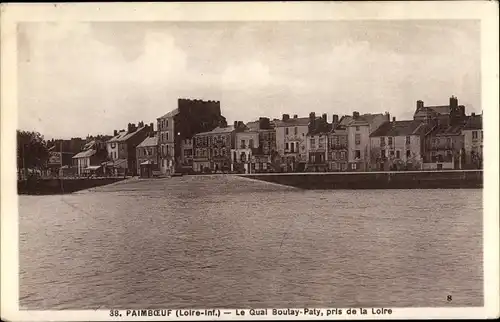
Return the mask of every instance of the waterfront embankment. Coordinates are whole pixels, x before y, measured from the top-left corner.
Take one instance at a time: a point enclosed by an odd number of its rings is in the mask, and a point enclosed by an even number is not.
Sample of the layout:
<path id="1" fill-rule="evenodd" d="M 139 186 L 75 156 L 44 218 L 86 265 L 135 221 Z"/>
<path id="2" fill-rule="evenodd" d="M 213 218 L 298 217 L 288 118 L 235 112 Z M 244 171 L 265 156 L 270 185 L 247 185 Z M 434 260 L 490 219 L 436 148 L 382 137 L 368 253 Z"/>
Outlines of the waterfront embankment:
<path id="1" fill-rule="evenodd" d="M 305 189 L 446 189 L 483 188 L 483 170 L 445 170 L 443 171 L 416 171 L 394 172 L 358 172 L 314 173 L 289 173 L 257 174 L 246 174 L 241 176 L 248 178 Z"/>
<path id="2" fill-rule="evenodd" d="M 91 178 L 93 179 L 85 178 L 61 178 L 39 179 L 22 180 L 17 183 L 18 194 L 39 195 L 65 194 L 96 187 L 111 184 L 126 179 L 122 177 L 118 178 L 114 178 Z"/>

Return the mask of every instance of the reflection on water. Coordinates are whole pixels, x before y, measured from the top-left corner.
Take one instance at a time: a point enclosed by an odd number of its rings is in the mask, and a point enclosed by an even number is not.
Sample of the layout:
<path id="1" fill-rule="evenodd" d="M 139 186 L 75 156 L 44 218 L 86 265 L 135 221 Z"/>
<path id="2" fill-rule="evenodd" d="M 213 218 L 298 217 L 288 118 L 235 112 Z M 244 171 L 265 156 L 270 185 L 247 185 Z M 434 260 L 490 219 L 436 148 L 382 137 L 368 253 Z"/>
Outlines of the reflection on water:
<path id="1" fill-rule="evenodd" d="M 19 196 L 20 248 L 20 307 L 26 309 L 167 308 L 210 307 L 230 308 L 271 307 L 479 306 L 483 306 L 482 221 L 482 190 L 392 190 L 306 191 L 230 176 L 193 176 L 168 179 L 130 181 L 64 196 Z M 453 302 L 447 302 L 447 294 L 453 296 Z"/>

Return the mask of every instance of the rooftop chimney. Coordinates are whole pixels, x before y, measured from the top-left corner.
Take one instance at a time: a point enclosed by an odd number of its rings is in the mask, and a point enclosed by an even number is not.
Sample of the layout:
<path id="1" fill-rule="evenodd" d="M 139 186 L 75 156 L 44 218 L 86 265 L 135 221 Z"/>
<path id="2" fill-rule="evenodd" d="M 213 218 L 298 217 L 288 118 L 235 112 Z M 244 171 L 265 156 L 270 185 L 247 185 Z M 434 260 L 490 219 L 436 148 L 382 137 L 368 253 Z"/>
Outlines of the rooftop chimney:
<path id="1" fill-rule="evenodd" d="M 283 122 L 284 121 L 288 121 L 290 117 L 289 118 L 289 114 L 283 114 L 282 117 Z"/>
<path id="2" fill-rule="evenodd" d="M 475 113 L 473 112 L 472 111 L 471 116 L 475 116 Z"/>
<path id="3" fill-rule="evenodd" d="M 355 111 L 353 113 L 353 118 L 356 119 L 359 117 L 359 112 Z"/>
<path id="4" fill-rule="evenodd" d="M 116 130 L 114 130 L 114 135 L 112 136 L 117 136 L 118 135 L 118 131 Z"/>
<path id="5" fill-rule="evenodd" d="M 322 113 L 322 118 L 325 123 L 327 122 L 327 115 L 325 112 L 323 115 Z"/>
<path id="6" fill-rule="evenodd" d="M 297 119 L 298 117 L 298 115 L 296 114 L 292 116 L 294 117 L 292 118 Z"/>
<path id="7" fill-rule="evenodd" d="M 417 103 L 417 110 L 422 109 L 424 106 L 424 102 L 422 100 L 418 100 Z"/>
<path id="8" fill-rule="evenodd" d="M 150 130 L 153 131 L 154 131 L 154 123 L 150 123 Z"/>
<path id="9" fill-rule="evenodd" d="M 393 117 L 392 120 L 394 122 L 396 122 L 396 117 Z"/>
<path id="10" fill-rule="evenodd" d="M 235 129 L 238 127 L 238 121 L 234 121 L 233 125 Z"/>
<path id="11" fill-rule="evenodd" d="M 333 124 L 337 124 L 339 120 L 339 118 L 337 114 L 333 114 L 332 121 Z"/>
<path id="12" fill-rule="evenodd" d="M 132 132 L 132 124 L 130 123 L 128 123 L 127 128 L 127 132 Z"/>

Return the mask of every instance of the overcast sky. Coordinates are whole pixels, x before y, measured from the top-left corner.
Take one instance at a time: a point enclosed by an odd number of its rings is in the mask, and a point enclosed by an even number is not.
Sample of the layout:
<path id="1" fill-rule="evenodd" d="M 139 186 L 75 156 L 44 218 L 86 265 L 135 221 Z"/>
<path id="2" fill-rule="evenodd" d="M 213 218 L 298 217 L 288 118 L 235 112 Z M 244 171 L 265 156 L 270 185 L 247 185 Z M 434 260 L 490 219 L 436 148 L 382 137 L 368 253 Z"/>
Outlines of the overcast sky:
<path id="1" fill-rule="evenodd" d="M 411 118 L 417 99 L 423 99 L 426 105 L 447 104 L 450 96 L 455 94 L 468 112 L 481 112 L 479 23 L 472 21 L 407 21 L 307 22 L 202 22 L 66 23 L 23 23 L 18 28 L 18 58 L 19 128 L 40 131 L 47 138 L 66 138 L 96 134 L 112 134 L 114 129 L 124 129 L 129 122 L 156 122 L 156 118 L 175 108 L 178 98 L 194 98 L 220 100 L 223 114 L 231 124 L 233 120 L 252 121 L 260 116 L 277 117 L 284 113 L 306 116 L 310 112 L 334 114 L 389 112 L 398 119 Z"/>

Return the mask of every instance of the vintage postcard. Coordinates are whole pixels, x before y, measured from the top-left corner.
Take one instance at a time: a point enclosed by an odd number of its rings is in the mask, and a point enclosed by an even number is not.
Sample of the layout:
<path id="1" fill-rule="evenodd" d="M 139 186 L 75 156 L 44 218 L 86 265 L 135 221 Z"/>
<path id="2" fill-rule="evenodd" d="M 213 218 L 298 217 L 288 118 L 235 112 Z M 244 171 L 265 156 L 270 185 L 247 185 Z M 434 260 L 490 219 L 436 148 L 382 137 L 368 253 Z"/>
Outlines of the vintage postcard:
<path id="1" fill-rule="evenodd" d="M 456 2 L 337 2 L 6 4 L 1 5 L 1 318 L 8 321 L 145 320 L 199 320 L 489 318 L 499 317 L 498 154 L 498 5 L 492 1 Z"/>

